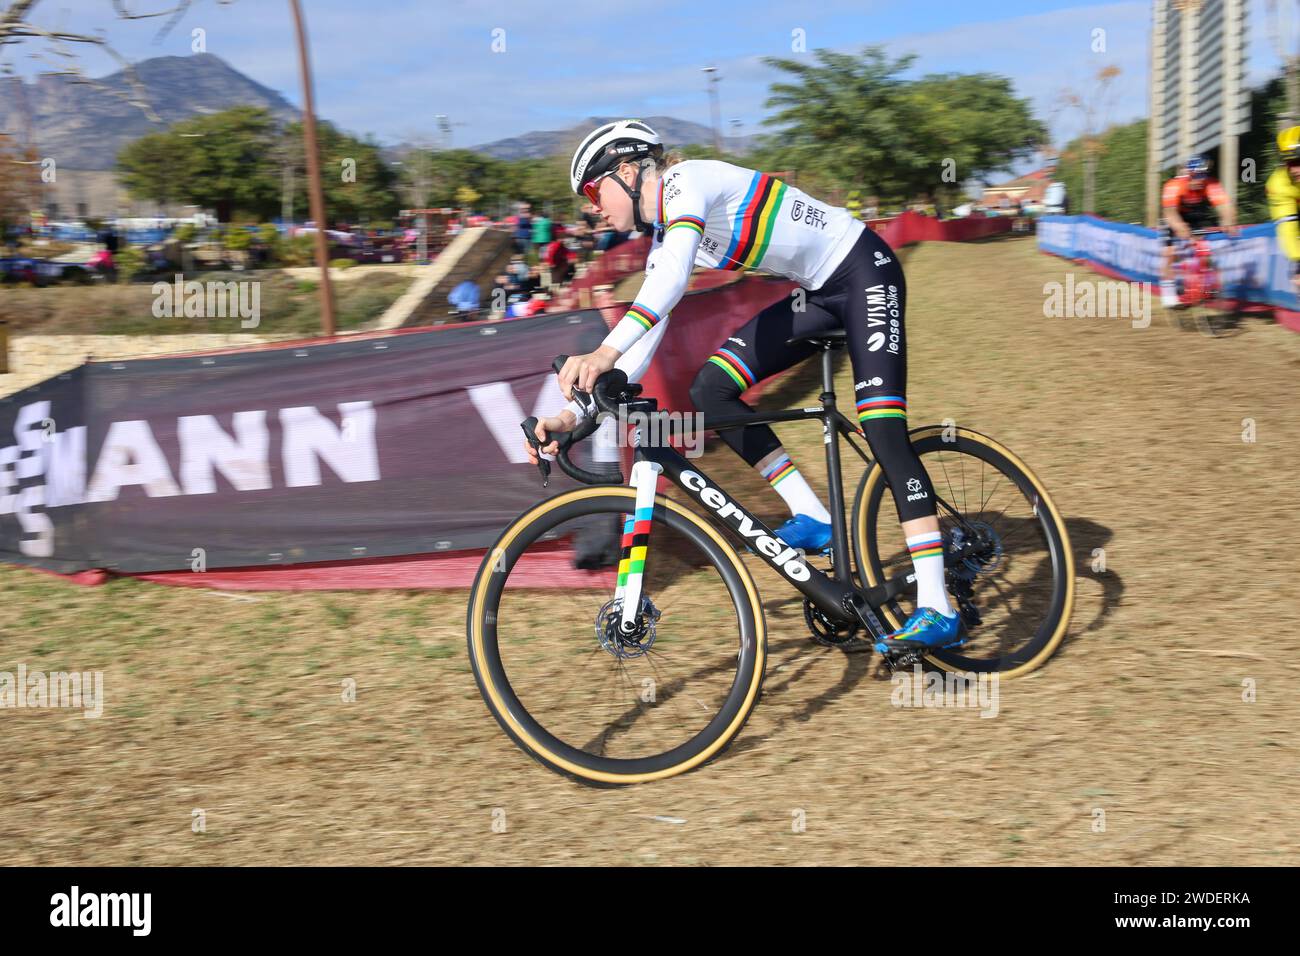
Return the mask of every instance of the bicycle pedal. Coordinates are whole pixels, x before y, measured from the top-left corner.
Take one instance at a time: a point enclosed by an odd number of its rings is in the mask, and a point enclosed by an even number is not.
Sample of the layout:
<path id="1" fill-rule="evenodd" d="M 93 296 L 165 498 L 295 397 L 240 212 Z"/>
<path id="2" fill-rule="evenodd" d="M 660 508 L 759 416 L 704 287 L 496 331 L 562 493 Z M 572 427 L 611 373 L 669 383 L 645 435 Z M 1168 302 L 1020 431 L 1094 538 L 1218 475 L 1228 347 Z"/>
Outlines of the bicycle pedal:
<path id="1" fill-rule="evenodd" d="M 908 642 L 895 642 L 892 646 L 886 642 L 878 641 L 873 645 L 887 662 L 892 662 L 894 667 L 910 666 L 923 660 L 926 654 L 940 650 L 952 650 L 962 646 L 967 643 L 967 638 L 963 637 L 959 640 L 941 647 L 934 647 Z"/>
<path id="2" fill-rule="evenodd" d="M 896 651 L 886 651 L 881 653 L 881 658 L 891 673 L 901 670 L 909 670 L 915 666 L 922 664 L 925 652 L 918 649 L 903 649 Z"/>

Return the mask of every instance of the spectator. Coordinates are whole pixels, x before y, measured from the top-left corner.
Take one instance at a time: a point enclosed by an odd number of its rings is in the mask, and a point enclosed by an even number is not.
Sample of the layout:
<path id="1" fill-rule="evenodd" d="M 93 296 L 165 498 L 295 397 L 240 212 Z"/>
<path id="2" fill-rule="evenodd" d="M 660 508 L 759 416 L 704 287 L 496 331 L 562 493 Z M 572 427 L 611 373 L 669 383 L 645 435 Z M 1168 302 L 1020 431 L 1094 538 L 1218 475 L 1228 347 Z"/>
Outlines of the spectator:
<path id="1" fill-rule="evenodd" d="M 509 267 L 509 272 L 518 291 L 529 291 L 528 284 L 530 269 L 527 262 L 519 255 L 513 257 Z"/>
<path id="2" fill-rule="evenodd" d="M 528 273 L 524 281 L 524 286 L 525 290 L 529 295 L 540 291 L 544 291 L 540 265 L 534 265 L 529 268 Z"/>
<path id="3" fill-rule="evenodd" d="M 115 254 L 119 251 L 119 238 L 117 233 L 111 224 L 107 224 L 97 237 L 100 242 L 108 253 Z"/>
<path id="4" fill-rule="evenodd" d="M 506 315 L 509 318 L 517 318 L 524 317 L 523 311 L 525 300 L 525 296 L 519 292 L 510 296 L 507 304 Z"/>
<path id="5" fill-rule="evenodd" d="M 571 234 L 577 251 L 585 261 L 589 261 L 594 253 L 595 247 L 595 240 L 592 230 L 584 221 L 576 224 L 572 227 Z"/>
<path id="6" fill-rule="evenodd" d="M 497 308 L 497 302 L 502 303 L 502 311 L 504 311 L 504 305 L 507 301 L 510 294 L 516 291 L 512 286 L 512 281 L 509 275 L 502 272 L 495 277 L 490 294 L 490 300 L 495 312 Z"/>
<path id="7" fill-rule="evenodd" d="M 607 251 L 617 246 L 623 242 L 628 238 L 629 233 L 621 233 L 609 228 L 603 228 L 598 232 L 596 246 L 597 251 Z"/>
<path id="8" fill-rule="evenodd" d="M 551 244 L 553 237 L 553 225 L 551 219 L 544 214 L 533 218 L 531 239 L 533 246 L 540 250 Z"/>
<path id="9" fill-rule="evenodd" d="M 526 256 L 529 252 L 532 229 L 531 219 L 527 212 L 528 208 L 527 204 L 520 204 L 520 210 L 516 222 L 514 244 L 516 253 Z"/>
<path id="10" fill-rule="evenodd" d="M 507 311 L 507 316 L 511 318 L 520 318 L 529 317 L 544 312 L 549 298 L 543 293 L 538 292 L 531 295 L 521 295 L 512 297 L 512 301 Z"/>
<path id="11" fill-rule="evenodd" d="M 542 255 L 542 262 L 550 269 L 552 285 L 561 285 L 569 281 L 572 277 L 574 269 L 572 254 L 566 246 L 564 240 L 564 231 L 562 227 L 557 226 L 555 230 L 556 236 L 545 248 Z"/>
<path id="12" fill-rule="evenodd" d="M 457 285 L 448 296 L 448 302 L 460 313 L 462 321 L 471 321 L 476 318 L 480 303 L 480 297 L 478 287 L 473 281 L 466 279 Z"/>

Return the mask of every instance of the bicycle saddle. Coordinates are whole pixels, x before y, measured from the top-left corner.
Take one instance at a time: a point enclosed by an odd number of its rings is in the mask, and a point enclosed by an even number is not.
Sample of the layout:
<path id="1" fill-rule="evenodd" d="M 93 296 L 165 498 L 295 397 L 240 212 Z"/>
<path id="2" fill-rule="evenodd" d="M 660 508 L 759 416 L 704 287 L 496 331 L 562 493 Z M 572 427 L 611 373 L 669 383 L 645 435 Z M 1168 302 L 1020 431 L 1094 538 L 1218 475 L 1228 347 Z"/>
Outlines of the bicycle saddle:
<path id="1" fill-rule="evenodd" d="M 786 341 L 786 345 L 792 347 L 800 344 L 807 343 L 823 349 L 832 349 L 844 347 L 847 333 L 842 328 L 821 331 L 793 337 Z"/>

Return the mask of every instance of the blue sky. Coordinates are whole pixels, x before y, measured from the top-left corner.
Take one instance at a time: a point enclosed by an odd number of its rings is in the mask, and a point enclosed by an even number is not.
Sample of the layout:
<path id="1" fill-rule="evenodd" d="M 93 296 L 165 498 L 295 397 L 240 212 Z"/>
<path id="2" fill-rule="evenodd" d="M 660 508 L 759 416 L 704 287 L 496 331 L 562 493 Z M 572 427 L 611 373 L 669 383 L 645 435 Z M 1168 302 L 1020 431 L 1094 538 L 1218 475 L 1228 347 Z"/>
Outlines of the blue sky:
<path id="1" fill-rule="evenodd" d="M 720 86 L 723 122 L 740 119 L 744 133 L 760 132 L 768 86 L 783 75 L 762 63 L 764 56 L 791 57 L 792 32 L 802 29 L 808 51 L 822 47 L 853 53 L 870 44 L 884 44 L 891 55 L 919 54 L 914 72 L 994 72 L 1008 75 L 1060 141 L 1078 132 L 1079 120 L 1055 105 L 1064 87 L 1088 90 L 1099 67 L 1114 64 L 1121 69 L 1108 112 L 1113 122 L 1136 118 L 1146 113 L 1150 3 L 1142 1 L 1092 4 L 1051 0 L 997 0 L 987 5 L 931 0 L 818 0 L 814 8 L 786 1 L 616 3 L 605 0 L 512 0 L 304 0 L 312 47 L 319 113 L 348 130 L 390 142 L 432 136 L 435 113 L 447 114 L 454 121 L 453 144 L 464 147 L 534 130 L 564 128 L 590 115 L 668 115 L 709 124 L 709 105 L 700 66 L 717 65 L 724 78 Z M 190 54 L 193 29 L 204 29 L 207 49 L 249 76 L 299 103 L 297 66 L 287 5 L 283 0 L 199 0 L 166 39 L 155 41 L 160 20 L 115 21 L 109 0 L 40 0 L 33 18 L 38 24 L 85 31 L 103 28 L 116 48 L 130 59 Z M 1249 28 L 1249 82 L 1261 82 L 1280 68 L 1264 30 L 1262 4 L 1255 3 Z M 112 71 L 112 60 L 94 52 L 82 58 L 92 76 Z M 169 8 L 175 0 L 126 0 L 132 12 Z M 20 73 L 30 75 L 42 66 L 24 55 L 31 45 L 10 58 Z M 1095 29 L 1105 30 L 1106 52 L 1092 52 Z M 492 52 L 493 30 L 504 30 L 505 52 Z"/>

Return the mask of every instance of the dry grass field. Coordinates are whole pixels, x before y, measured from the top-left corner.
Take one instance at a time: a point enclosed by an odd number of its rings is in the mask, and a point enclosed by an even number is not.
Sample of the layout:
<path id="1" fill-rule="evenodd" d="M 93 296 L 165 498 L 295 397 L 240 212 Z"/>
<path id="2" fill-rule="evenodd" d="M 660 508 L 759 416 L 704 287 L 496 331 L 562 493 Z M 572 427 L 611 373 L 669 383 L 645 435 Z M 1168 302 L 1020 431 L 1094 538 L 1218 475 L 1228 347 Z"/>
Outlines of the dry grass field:
<path id="1" fill-rule="evenodd" d="M 0 710 L 0 822 L 11 864 L 964 864 L 1296 864 L 1300 837 L 1296 730 L 1300 679 L 1300 588 L 1291 543 L 1300 539 L 1300 335 L 1254 319 L 1221 340 L 1173 330 L 1158 313 L 1147 329 L 1123 319 L 1044 318 L 1044 283 L 1063 280 L 1071 264 L 1038 254 L 1031 239 L 927 246 L 908 252 L 911 425 L 949 419 L 995 436 L 1031 464 L 1067 516 L 1080 579 L 1070 634 L 1052 662 L 1029 677 L 1004 683 L 996 719 L 965 709 L 896 709 L 865 655 L 847 656 L 809 642 L 798 597 L 763 566 L 753 565 L 768 617 L 770 657 L 762 702 L 731 750 L 699 771 L 658 784 L 616 791 L 589 790 L 541 769 L 506 739 L 481 703 L 465 654 L 465 592 L 223 593 L 122 581 L 87 589 L 23 570 L 0 567 L 0 668 L 103 670 L 106 713 L 95 721 L 64 711 Z M 775 520 L 783 516 L 777 496 L 719 445 L 701 463 L 732 493 Z M 803 424 L 778 429 L 809 479 L 820 488 L 821 430 Z M 815 369 L 800 370 L 767 400 L 803 404 L 817 394 Z M 847 361 L 839 367 L 840 394 L 853 394 Z M 356 680 L 356 702 L 341 701 L 341 681 Z M 1105 549 L 1106 571 L 1093 571 L 1094 549 Z M 1255 441 L 1243 442 L 1243 419 L 1254 420 Z M 202 810 L 207 832 L 193 833 L 194 810 Z M 1256 686 L 1254 702 L 1243 701 L 1243 681 Z"/>

